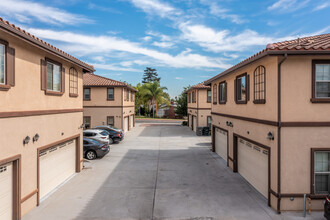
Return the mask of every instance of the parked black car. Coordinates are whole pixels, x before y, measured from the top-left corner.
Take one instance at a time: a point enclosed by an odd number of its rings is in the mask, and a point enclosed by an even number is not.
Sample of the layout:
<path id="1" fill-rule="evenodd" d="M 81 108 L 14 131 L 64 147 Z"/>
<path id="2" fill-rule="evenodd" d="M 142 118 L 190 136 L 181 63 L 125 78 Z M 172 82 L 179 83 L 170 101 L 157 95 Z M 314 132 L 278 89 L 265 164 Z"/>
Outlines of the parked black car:
<path id="1" fill-rule="evenodd" d="M 88 138 L 83 138 L 83 153 L 85 159 L 91 160 L 96 159 L 96 158 L 105 156 L 110 150 L 110 148 L 109 144 L 92 139 Z"/>
<path id="2" fill-rule="evenodd" d="M 113 140 L 114 143 L 118 143 L 118 142 L 123 140 L 124 139 L 124 135 L 121 129 L 117 129 L 110 126 L 103 125 L 105 126 L 96 126 L 95 129 L 101 129 L 106 131 L 110 133 L 110 134 L 109 138 Z"/>
<path id="3" fill-rule="evenodd" d="M 328 220 L 330 220 L 330 195 L 329 193 L 328 196 L 327 195 L 324 203 L 324 217 Z"/>

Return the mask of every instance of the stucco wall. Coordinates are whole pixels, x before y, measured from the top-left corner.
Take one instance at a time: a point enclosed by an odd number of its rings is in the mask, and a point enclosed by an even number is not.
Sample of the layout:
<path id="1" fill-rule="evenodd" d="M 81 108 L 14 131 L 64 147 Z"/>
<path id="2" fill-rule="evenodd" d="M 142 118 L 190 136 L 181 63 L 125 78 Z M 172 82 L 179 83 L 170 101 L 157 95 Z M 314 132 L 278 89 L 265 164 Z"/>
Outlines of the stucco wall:
<path id="1" fill-rule="evenodd" d="M 37 187 L 37 148 L 53 143 L 81 133 L 83 129 L 79 129 L 82 123 L 82 112 L 74 113 L 60 114 L 37 116 L 26 117 L 4 118 L 0 119 L 0 137 L 1 145 L 0 158 L 4 159 L 21 153 L 21 198 L 22 198 L 34 191 Z M 29 211 L 36 206 L 36 196 L 33 196 L 22 204 L 22 217 Z M 31 139 L 28 145 L 23 145 L 23 140 L 28 135 Z M 32 138 L 35 134 L 39 134 L 39 140 L 33 143 Z M 80 146 L 82 146 L 82 137 L 80 140 Z M 82 159 L 82 147 L 81 150 L 81 158 L 78 160 Z"/>
<path id="2" fill-rule="evenodd" d="M 199 89 L 198 92 L 198 108 L 211 108 L 211 103 L 208 103 L 207 100 L 207 89 Z"/>
<path id="3" fill-rule="evenodd" d="M 207 117 L 210 116 L 211 116 L 211 110 L 198 110 L 198 117 L 197 122 L 198 120 L 198 125 L 196 126 L 201 127 L 206 127 L 208 126 L 207 121 Z"/>
<path id="4" fill-rule="evenodd" d="M 12 37 L 1 31 L 0 32 L 0 38 L 9 42 L 9 46 L 15 48 L 15 87 L 13 87 L 8 91 L 0 91 L 0 101 L 0 112 L 22 111 L 43 110 L 66 109 L 82 108 L 82 69 L 78 67 L 45 52 L 24 42 Z M 66 71 L 65 78 L 65 93 L 61 96 L 45 95 L 45 92 L 41 90 L 41 79 L 40 60 L 46 57 L 49 58 L 62 64 Z M 79 96 L 75 98 L 73 97 L 69 97 L 69 69 L 74 66 L 78 72 L 78 92 Z"/>
<path id="5" fill-rule="evenodd" d="M 118 128 L 122 128 L 122 107 L 114 107 L 108 108 L 104 107 L 100 108 L 84 107 L 84 111 L 83 115 L 86 116 L 90 116 L 91 118 L 91 128 L 95 127 L 96 126 L 100 126 L 104 124 L 106 125 L 107 123 L 107 117 L 109 116 L 113 116 L 114 118 L 114 126 Z"/>
<path id="6" fill-rule="evenodd" d="M 90 101 L 89 101 L 84 100 L 83 102 L 84 106 L 122 106 L 122 92 L 123 88 L 121 87 L 114 87 L 114 99 L 113 101 L 107 100 L 107 87 L 90 87 L 91 95 Z"/>
<path id="7" fill-rule="evenodd" d="M 189 99 L 187 96 L 188 106 L 187 104 L 188 108 L 197 108 L 197 89 L 193 89 L 195 90 L 191 90 L 187 95 L 189 96 L 190 93 L 191 95 L 191 101 L 189 104 Z M 193 102 L 193 98 L 192 93 L 195 92 L 196 96 L 195 94 L 196 98 L 196 102 L 194 104 Z"/>

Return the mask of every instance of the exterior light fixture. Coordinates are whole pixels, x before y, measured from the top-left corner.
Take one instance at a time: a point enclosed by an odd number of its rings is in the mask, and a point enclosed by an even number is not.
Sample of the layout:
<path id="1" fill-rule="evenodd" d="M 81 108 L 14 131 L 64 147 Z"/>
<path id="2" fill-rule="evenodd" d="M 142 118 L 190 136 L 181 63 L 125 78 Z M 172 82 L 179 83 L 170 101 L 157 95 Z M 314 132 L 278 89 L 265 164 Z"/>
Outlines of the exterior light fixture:
<path id="1" fill-rule="evenodd" d="M 37 142 L 39 138 L 40 137 L 38 133 L 34 135 L 36 136 L 33 137 L 33 142 Z"/>
<path id="2" fill-rule="evenodd" d="M 268 132 L 267 137 L 268 140 L 274 140 L 274 136 L 272 132 Z"/>
<path id="3" fill-rule="evenodd" d="M 30 138 L 31 137 L 27 136 L 23 139 L 23 145 L 28 144 L 30 140 Z"/>
<path id="4" fill-rule="evenodd" d="M 227 126 L 232 127 L 233 127 L 233 123 L 228 121 L 226 123 Z"/>

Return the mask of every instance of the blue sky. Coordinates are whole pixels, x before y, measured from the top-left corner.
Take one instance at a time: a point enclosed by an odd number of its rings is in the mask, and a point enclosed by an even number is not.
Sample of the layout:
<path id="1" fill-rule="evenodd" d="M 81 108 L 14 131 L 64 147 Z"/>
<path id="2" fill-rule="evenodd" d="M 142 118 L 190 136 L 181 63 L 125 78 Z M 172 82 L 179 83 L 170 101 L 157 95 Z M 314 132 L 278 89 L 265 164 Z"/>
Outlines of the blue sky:
<path id="1" fill-rule="evenodd" d="M 239 0 L 100 0 L 96 1 L 88 0 L 55 0 L 51 1 L 25 0 L 0 0 L 0 16 L 23 28 L 59 48 L 94 66 L 97 74 L 114 79 L 128 82 L 134 85 L 141 81 L 145 67 L 156 68 L 161 78 L 162 85 L 167 87 L 171 97 L 179 96 L 184 86 L 193 85 L 206 80 L 244 59 L 265 48 L 268 43 L 276 42 L 301 37 L 326 33 L 330 33 L 330 0 L 251 0 L 247 1 Z"/>

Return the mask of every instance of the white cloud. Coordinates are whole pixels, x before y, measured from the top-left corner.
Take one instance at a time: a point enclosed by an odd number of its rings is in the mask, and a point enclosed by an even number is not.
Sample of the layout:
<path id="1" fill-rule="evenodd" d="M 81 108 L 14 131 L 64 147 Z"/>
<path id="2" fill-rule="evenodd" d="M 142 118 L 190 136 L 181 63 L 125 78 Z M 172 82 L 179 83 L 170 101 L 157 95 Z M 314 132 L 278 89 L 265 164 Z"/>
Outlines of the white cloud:
<path id="1" fill-rule="evenodd" d="M 330 6 L 330 2 L 324 2 L 324 3 L 317 6 L 312 10 L 315 11 L 316 11 L 324 9 Z"/>
<path id="2" fill-rule="evenodd" d="M 144 41 L 148 41 L 152 40 L 152 37 L 150 36 L 146 36 L 141 39 Z"/>
<path id="3" fill-rule="evenodd" d="M 175 77 L 176 80 L 183 80 L 185 78 L 181 77 Z"/>
<path id="4" fill-rule="evenodd" d="M 136 7 L 142 9 L 145 13 L 150 14 L 154 14 L 164 18 L 164 17 L 168 17 L 172 15 L 180 15 L 181 13 L 179 10 L 173 7 L 167 3 L 163 2 L 159 0 L 128 0 Z"/>
<path id="5" fill-rule="evenodd" d="M 206 5 L 209 6 L 210 10 L 210 14 L 221 18 L 222 19 L 227 19 L 234 23 L 239 24 L 241 24 L 246 22 L 248 21 L 242 18 L 241 17 L 241 16 L 234 14 L 230 13 L 230 11 L 218 5 L 217 2 L 208 0 L 201 0 L 201 3 Z"/>
<path id="6" fill-rule="evenodd" d="M 306 6 L 310 1 L 311 0 L 279 0 L 275 2 L 275 3 L 268 7 L 268 10 L 272 11 L 276 10 L 278 12 L 292 12 L 300 9 Z"/>
<path id="7" fill-rule="evenodd" d="M 127 68 L 119 67 L 113 64 L 103 64 L 96 63 L 92 64 L 94 67 L 99 69 L 106 70 L 117 71 L 134 72 L 139 72 L 140 70 L 132 68 Z"/>
<path id="8" fill-rule="evenodd" d="M 174 45 L 174 43 L 168 42 L 153 42 L 152 45 L 162 48 L 172 48 Z"/>
<path id="9" fill-rule="evenodd" d="M 141 55 L 157 61 L 160 65 L 164 65 L 169 67 L 184 68 L 200 68 L 204 67 L 215 68 L 227 68 L 231 65 L 226 64 L 219 58 L 209 57 L 193 53 L 189 50 L 184 51 L 176 55 L 172 55 L 168 53 L 159 52 L 159 51 L 143 47 L 137 43 L 111 36 L 94 36 L 78 34 L 70 32 L 30 28 L 28 31 L 42 38 L 61 42 L 63 47 L 72 52 L 82 55 L 97 55 L 107 53 L 112 53 L 115 51 L 120 52 L 124 52 L 137 55 Z"/>

